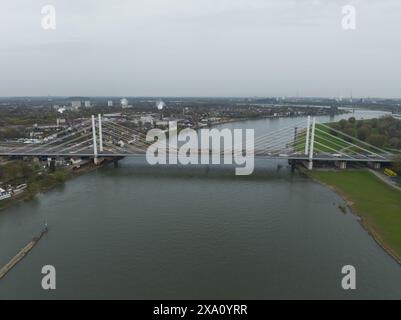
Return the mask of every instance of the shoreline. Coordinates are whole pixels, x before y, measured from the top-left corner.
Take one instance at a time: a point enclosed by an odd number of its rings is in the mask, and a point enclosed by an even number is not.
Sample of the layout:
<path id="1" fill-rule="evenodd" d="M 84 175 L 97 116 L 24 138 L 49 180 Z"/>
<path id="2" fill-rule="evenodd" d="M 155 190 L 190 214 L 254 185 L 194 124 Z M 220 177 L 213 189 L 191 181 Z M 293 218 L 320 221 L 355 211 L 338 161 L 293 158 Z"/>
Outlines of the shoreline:
<path id="1" fill-rule="evenodd" d="M 305 115 L 287 116 L 273 116 L 269 115 L 271 116 L 254 117 L 238 118 L 234 118 L 232 119 L 219 122 L 211 123 L 209 127 L 213 127 L 226 124 L 241 122 L 248 121 L 254 121 L 270 119 L 282 119 L 295 118 L 306 117 Z M 323 117 L 329 115 L 327 114 L 319 114 L 314 116 L 318 117 L 321 116 Z M 348 112 L 342 112 L 335 115 L 336 116 L 350 113 Z M 198 129 L 203 127 L 196 127 L 193 129 Z"/>
<path id="2" fill-rule="evenodd" d="M 401 265 L 401 256 L 386 244 L 386 243 L 375 229 L 369 222 L 367 218 L 362 215 L 361 213 L 356 210 L 355 205 L 350 196 L 343 191 L 339 188 L 318 179 L 314 177 L 307 173 L 303 172 L 305 175 L 313 181 L 329 189 L 334 192 L 343 199 L 352 214 L 358 218 L 357 221 L 362 227 L 373 239 L 384 251 L 400 265 Z"/>
<path id="3" fill-rule="evenodd" d="M 33 194 L 29 194 L 29 192 L 25 191 L 7 200 L 6 204 L 0 204 L 0 214 L 5 210 L 20 202 L 25 202 L 29 201 L 33 199 L 40 194 L 44 194 L 61 185 L 73 179 L 95 170 L 108 164 L 112 161 L 105 159 L 101 164 L 97 165 L 90 163 L 74 171 L 74 170 L 67 172 L 67 176 L 65 180 L 61 182 L 57 182 L 53 184 L 47 186 Z"/>

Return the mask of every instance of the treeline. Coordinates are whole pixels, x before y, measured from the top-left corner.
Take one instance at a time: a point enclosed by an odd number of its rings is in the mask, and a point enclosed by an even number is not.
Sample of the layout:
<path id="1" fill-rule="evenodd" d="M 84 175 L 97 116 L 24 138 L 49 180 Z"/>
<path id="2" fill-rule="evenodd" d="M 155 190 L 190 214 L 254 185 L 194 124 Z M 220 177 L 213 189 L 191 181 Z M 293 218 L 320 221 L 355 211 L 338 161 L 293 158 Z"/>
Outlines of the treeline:
<path id="1" fill-rule="evenodd" d="M 27 138 L 29 137 L 29 133 L 25 128 L 19 127 L 5 127 L 0 129 L 0 140 L 18 139 L 21 138 Z"/>
<path id="2" fill-rule="evenodd" d="M 4 187 L 8 185 L 16 186 L 25 183 L 28 185 L 27 191 L 28 195 L 33 195 L 40 191 L 44 191 L 57 184 L 64 182 L 67 178 L 67 173 L 63 170 L 54 170 L 56 169 L 43 170 L 39 164 L 33 162 L 21 161 L 13 161 L 0 166 L 0 181 L 2 186 Z"/>
<path id="3" fill-rule="evenodd" d="M 401 149 L 401 121 L 389 116 L 377 119 L 361 120 L 356 120 L 353 116 L 347 120 L 341 120 L 338 122 L 331 124 L 331 127 L 348 135 L 373 145 L 377 147 L 391 149 Z M 338 134 L 334 131 L 330 132 L 335 135 Z"/>
<path id="4" fill-rule="evenodd" d="M 45 124 L 56 123 L 56 120 L 60 115 L 51 108 L 34 108 L 32 109 L 20 107 L 21 108 L 0 108 L 0 126 L 26 126 L 34 124 Z"/>

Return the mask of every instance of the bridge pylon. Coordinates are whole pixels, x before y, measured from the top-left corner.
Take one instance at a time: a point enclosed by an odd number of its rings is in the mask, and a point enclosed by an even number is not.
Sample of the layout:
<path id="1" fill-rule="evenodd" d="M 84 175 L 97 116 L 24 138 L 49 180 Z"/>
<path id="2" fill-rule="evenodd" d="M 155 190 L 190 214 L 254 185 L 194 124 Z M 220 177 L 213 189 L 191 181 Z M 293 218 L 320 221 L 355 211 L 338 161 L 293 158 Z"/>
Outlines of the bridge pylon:
<path id="1" fill-rule="evenodd" d="M 309 153 L 309 160 L 308 169 L 311 170 L 313 169 L 313 159 L 314 151 L 315 133 L 316 121 L 316 117 L 313 117 L 312 124 L 311 136 L 310 140 Z M 307 131 L 309 131 L 308 129 Z"/>
<path id="2" fill-rule="evenodd" d="M 103 152 L 103 140 L 102 123 L 102 118 L 101 114 L 98 114 L 98 119 L 99 135 L 99 151 L 102 152 Z"/>
<path id="3" fill-rule="evenodd" d="M 92 127 L 93 145 L 94 163 L 97 164 L 97 160 L 98 154 L 97 145 L 96 128 L 95 121 L 95 117 L 93 114 L 91 118 L 92 120 Z"/>
<path id="4" fill-rule="evenodd" d="M 310 118 L 311 120 L 310 114 L 307 118 L 306 136 L 305 147 L 305 155 L 308 155 L 309 142 L 310 126 Z"/>

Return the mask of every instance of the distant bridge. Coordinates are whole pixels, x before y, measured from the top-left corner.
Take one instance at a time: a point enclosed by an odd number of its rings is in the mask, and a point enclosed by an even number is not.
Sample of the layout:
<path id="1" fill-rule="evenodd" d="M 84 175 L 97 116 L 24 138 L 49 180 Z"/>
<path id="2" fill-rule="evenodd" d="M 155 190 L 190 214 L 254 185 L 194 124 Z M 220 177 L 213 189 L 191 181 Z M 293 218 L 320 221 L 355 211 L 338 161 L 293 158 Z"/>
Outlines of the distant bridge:
<path id="1" fill-rule="evenodd" d="M 256 158 L 276 159 L 284 159 L 308 162 L 311 170 L 313 166 L 313 161 L 336 161 L 340 167 L 345 167 L 346 162 L 358 162 L 385 163 L 391 162 L 394 155 L 386 150 L 379 148 L 334 129 L 325 124 L 316 124 L 316 118 L 308 117 L 307 121 L 303 120 L 291 126 L 287 127 L 255 137 L 251 150 L 241 147 L 222 150 L 218 148 L 205 150 L 197 149 L 196 155 L 200 156 L 209 155 L 222 155 L 229 153 L 243 153 L 251 151 Z M 93 116 L 74 126 L 43 139 L 43 143 L 31 144 L 17 143 L 11 144 L 6 142 L 0 143 L 0 156 L 27 156 L 50 157 L 90 157 L 96 160 L 100 158 L 144 156 L 147 149 L 153 142 L 146 141 L 146 135 L 138 130 L 121 124 L 116 120 L 103 119 L 101 115 Z M 177 147 L 158 151 L 167 154 L 179 152 Z"/>

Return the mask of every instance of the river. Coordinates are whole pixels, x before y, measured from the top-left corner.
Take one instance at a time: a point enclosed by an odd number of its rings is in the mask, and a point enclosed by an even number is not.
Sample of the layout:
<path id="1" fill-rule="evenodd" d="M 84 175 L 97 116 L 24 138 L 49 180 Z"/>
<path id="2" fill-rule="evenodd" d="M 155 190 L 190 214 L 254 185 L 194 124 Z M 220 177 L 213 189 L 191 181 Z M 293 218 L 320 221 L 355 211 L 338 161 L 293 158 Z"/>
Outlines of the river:
<path id="1" fill-rule="evenodd" d="M 233 168 L 197 167 L 150 167 L 140 158 L 127 158 L 120 162 L 120 167 L 107 166 L 72 180 L 31 201 L 18 204 L 0 212 L 0 267 L 4 264 L 42 229 L 44 221 L 48 221 L 49 231 L 28 256 L 24 259 L 0 281 L 0 299 L 97 299 L 280 299 L 289 298 L 352 299 L 401 298 L 401 267 L 388 254 L 384 252 L 361 226 L 355 214 L 342 214 L 338 207 L 343 201 L 338 195 L 318 184 L 291 172 L 286 162 L 257 159 L 255 174 L 249 177 L 235 177 Z M 256 135 L 298 122 L 299 118 L 256 120 L 225 124 L 228 128 L 255 128 Z M 341 267 L 348 264 L 355 266 L 357 274 L 357 290 L 346 291 L 341 288 Z M 41 267 L 48 264 L 56 266 L 57 290 L 46 291 L 41 288 Z M 349 117 L 366 118 L 378 116 L 381 112 L 358 111 L 354 114 L 337 116 L 333 118 L 320 117 L 319 121 L 331 121 Z"/>

